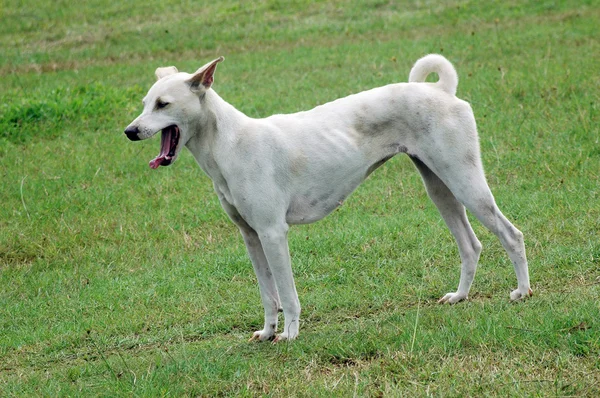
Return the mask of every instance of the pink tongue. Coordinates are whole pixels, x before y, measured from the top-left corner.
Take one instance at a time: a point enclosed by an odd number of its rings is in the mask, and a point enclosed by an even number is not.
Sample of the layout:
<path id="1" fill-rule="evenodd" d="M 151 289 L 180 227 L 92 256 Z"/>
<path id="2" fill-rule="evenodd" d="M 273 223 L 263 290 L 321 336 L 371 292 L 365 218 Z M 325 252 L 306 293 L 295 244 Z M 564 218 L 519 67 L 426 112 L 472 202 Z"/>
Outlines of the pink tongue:
<path id="1" fill-rule="evenodd" d="M 170 150 L 171 136 L 171 129 L 167 129 L 162 131 L 161 138 L 161 149 L 159 155 L 155 158 L 149 162 L 149 166 L 153 169 L 157 169 L 161 165 L 164 160 L 168 158 L 168 154 Z"/>

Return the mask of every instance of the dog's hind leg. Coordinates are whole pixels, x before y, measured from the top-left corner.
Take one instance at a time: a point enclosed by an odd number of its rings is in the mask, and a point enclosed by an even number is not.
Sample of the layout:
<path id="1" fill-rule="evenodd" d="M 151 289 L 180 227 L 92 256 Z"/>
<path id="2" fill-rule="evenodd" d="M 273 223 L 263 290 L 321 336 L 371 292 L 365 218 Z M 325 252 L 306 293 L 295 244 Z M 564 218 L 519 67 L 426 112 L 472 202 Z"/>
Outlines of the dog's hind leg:
<path id="1" fill-rule="evenodd" d="M 488 187 L 482 172 L 481 175 L 480 183 L 472 185 L 473 189 L 460 192 L 457 196 L 474 215 L 479 219 L 482 224 L 498 237 L 501 243 L 511 259 L 517 279 L 518 287 L 510 293 L 511 300 L 516 300 L 528 297 L 532 295 L 532 291 L 530 287 L 529 274 L 523 235 L 503 214 L 499 209 Z"/>
<path id="2" fill-rule="evenodd" d="M 468 157 L 477 161 L 464 162 L 456 152 L 448 155 L 455 157 L 453 162 L 443 158 L 443 153 L 440 157 L 439 152 L 435 160 L 432 156 L 426 161 L 428 165 L 440 178 L 463 205 L 476 216 L 482 224 L 497 236 L 512 261 L 518 282 L 518 288 L 510 293 L 510 299 L 515 300 L 527 297 L 531 295 L 529 276 L 523 235 L 502 213 L 499 209 L 488 185 L 478 156 Z M 476 153 L 474 148 L 466 148 L 462 153 Z M 448 165 L 452 163 L 453 167 L 435 167 L 436 163 Z"/>
<path id="3" fill-rule="evenodd" d="M 448 293 L 439 300 L 440 303 L 455 303 L 467 298 L 472 283 L 474 278 L 481 250 L 481 244 L 475 235 L 467 218 L 464 206 L 459 202 L 445 184 L 439 178 L 436 174 L 417 158 L 411 156 L 411 159 L 421 174 L 424 183 L 428 194 L 438 209 L 441 215 L 454 237 L 458 246 L 459 252 L 461 259 L 461 275 L 457 292 Z"/>

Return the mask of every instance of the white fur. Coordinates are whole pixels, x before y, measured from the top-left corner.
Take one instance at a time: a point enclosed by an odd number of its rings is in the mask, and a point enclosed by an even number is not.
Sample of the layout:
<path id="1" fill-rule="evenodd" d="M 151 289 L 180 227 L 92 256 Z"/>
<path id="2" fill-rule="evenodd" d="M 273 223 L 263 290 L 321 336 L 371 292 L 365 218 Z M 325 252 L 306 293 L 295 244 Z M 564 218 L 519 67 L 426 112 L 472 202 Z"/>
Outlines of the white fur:
<path id="1" fill-rule="evenodd" d="M 157 69 L 158 80 L 145 96 L 143 113 L 125 130 L 131 139 L 146 139 L 169 125 L 177 125 L 181 133 L 177 154 L 185 144 L 213 183 L 224 210 L 239 228 L 258 279 L 265 315 L 264 329 L 254 333 L 252 339 L 277 341 L 296 338 L 299 332 L 300 306 L 293 278 L 287 240 L 288 225 L 317 221 L 333 211 L 373 170 L 398 153 L 408 154 L 421 174 L 428 193 L 457 241 L 462 264 L 458 291 L 444 295 L 439 301 L 453 303 L 466 299 L 474 277 L 481 248 L 466 216 L 465 206 L 500 239 L 514 265 L 519 287 L 509 295 L 514 300 L 531 295 L 523 235 L 500 212 L 488 187 L 482 167 L 475 121 L 469 104 L 455 97 L 458 77 L 450 62 L 440 55 L 428 55 L 417 62 L 410 73 L 410 83 L 392 84 L 352 95 L 317 107 L 309 111 L 258 119 L 249 118 L 224 101 L 211 87 L 218 59 L 202 67 L 195 74 L 179 73 L 174 67 Z M 275 338 L 280 307 L 284 314 L 284 331 Z M 440 79 L 438 83 L 422 83 L 431 72 L 436 72 Z M 160 110 L 156 105 L 159 100 L 169 104 Z"/>
<path id="2" fill-rule="evenodd" d="M 437 84 L 442 90 L 455 97 L 458 84 L 458 76 L 452 64 L 443 56 L 435 54 L 431 54 L 418 60 L 413 67 L 409 75 L 409 82 L 425 82 L 425 80 L 430 73 L 437 73 L 439 77 Z"/>

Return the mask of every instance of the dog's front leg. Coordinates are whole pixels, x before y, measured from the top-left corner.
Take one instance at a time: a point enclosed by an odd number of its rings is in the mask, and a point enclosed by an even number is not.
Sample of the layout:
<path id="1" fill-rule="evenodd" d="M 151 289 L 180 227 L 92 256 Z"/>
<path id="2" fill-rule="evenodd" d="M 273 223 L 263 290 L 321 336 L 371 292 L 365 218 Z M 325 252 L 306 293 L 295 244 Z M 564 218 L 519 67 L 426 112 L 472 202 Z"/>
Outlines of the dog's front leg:
<path id="1" fill-rule="evenodd" d="M 250 340 L 258 340 L 263 341 L 273 339 L 277 330 L 278 315 L 281 305 L 275 281 L 264 253 L 261 242 L 256 231 L 253 230 L 242 217 L 234 206 L 229 203 L 222 194 L 219 189 L 215 187 L 220 201 L 223 208 L 230 218 L 238 227 L 244 240 L 248 253 L 258 280 L 260 293 L 264 309 L 264 326 L 262 330 L 254 332 Z"/>
<path id="2" fill-rule="evenodd" d="M 255 230 L 240 227 L 241 232 L 259 284 L 260 293 L 264 309 L 264 326 L 262 330 L 254 332 L 250 340 L 258 340 L 263 341 L 273 339 L 277 330 L 278 314 L 281 305 L 274 277 L 271 271 L 263 250 L 262 245 Z"/>
<path id="3" fill-rule="evenodd" d="M 284 331 L 275 338 L 275 342 L 295 339 L 299 332 L 299 328 L 300 306 L 292 272 L 287 238 L 288 224 L 282 224 L 282 225 L 258 231 L 260 240 L 270 269 L 273 274 L 283 309 L 284 315 Z"/>

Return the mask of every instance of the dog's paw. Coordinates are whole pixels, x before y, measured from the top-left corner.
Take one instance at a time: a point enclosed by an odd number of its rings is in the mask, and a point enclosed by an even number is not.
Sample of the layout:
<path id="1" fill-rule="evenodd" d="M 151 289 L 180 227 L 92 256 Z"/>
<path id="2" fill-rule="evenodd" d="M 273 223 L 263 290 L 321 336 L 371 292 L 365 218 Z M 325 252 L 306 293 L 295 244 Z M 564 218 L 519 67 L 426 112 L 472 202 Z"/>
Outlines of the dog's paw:
<path id="1" fill-rule="evenodd" d="M 521 290 L 522 289 L 517 289 L 513 291 L 510 293 L 510 297 L 511 301 L 514 301 L 524 299 L 529 297 L 533 295 L 533 291 L 529 288 Z"/>
<path id="2" fill-rule="evenodd" d="M 264 329 L 259 331 L 254 332 L 252 336 L 249 340 L 249 342 L 254 341 L 264 341 L 271 340 L 275 339 L 275 334 L 273 329 L 266 331 Z"/>
<path id="3" fill-rule="evenodd" d="M 293 336 L 289 334 L 288 335 L 287 331 L 276 336 L 274 340 L 273 339 L 273 344 L 276 344 L 285 341 L 290 341 L 294 340 L 297 336 L 298 335 L 297 333 L 294 335 Z"/>
<path id="4" fill-rule="evenodd" d="M 457 292 L 453 293 L 448 293 L 437 301 L 440 305 L 446 303 L 453 304 L 457 303 L 468 298 L 467 294 L 459 293 L 460 292 Z"/>

